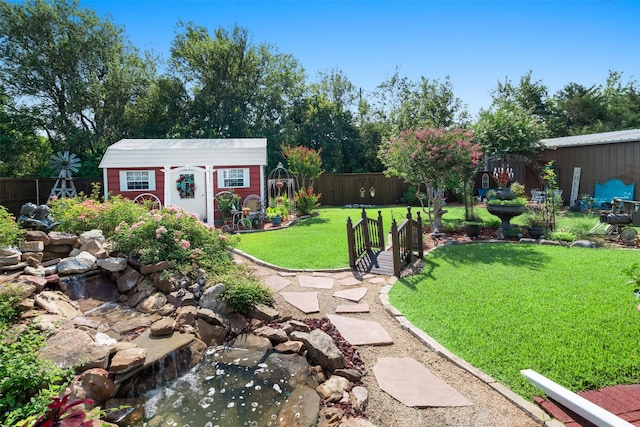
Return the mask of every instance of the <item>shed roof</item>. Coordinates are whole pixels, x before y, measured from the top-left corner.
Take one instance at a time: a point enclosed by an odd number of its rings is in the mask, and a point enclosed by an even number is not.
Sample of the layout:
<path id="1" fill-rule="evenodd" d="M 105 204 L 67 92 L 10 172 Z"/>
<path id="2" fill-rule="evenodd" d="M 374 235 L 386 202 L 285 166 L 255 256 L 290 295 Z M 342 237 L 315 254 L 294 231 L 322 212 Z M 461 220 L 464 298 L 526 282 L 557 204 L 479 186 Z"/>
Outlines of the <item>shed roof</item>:
<path id="1" fill-rule="evenodd" d="M 231 138 L 229 139 L 123 139 L 108 147 L 100 163 L 98 168 L 127 168 L 173 166 L 208 166 L 267 165 L 267 138 Z"/>
<path id="2" fill-rule="evenodd" d="M 594 145 L 616 143 L 638 141 L 640 141 L 640 129 L 631 129 L 633 130 L 628 130 L 608 132 L 573 136 L 556 138 L 544 139 L 540 141 L 544 147 L 553 149 L 554 148 L 571 147 L 587 145 Z"/>

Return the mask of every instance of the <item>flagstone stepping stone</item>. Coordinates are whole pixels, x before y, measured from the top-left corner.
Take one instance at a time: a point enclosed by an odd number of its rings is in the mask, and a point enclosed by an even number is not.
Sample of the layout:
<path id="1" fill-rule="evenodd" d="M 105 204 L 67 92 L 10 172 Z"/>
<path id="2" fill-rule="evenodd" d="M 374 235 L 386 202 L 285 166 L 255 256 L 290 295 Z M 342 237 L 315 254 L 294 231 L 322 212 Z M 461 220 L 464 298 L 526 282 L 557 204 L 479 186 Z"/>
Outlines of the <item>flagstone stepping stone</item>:
<path id="1" fill-rule="evenodd" d="M 381 389 L 405 405 L 411 407 L 423 408 L 432 407 L 472 406 L 471 402 L 443 381 L 430 372 L 427 368 L 413 358 L 379 358 L 372 369 Z"/>
<path id="2" fill-rule="evenodd" d="M 327 317 L 338 330 L 345 340 L 346 340 L 352 345 L 384 345 L 393 344 L 393 340 L 386 330 L 377 322 L 332 314 L 327 314 Z"/>
<path id="3" fill-rule="evenodd" d="M 324 289 L 332 289 L 334 284 L 334 280 L 330 277 L 316 276 L 297 276 L 301 287 L 306 287 Z"/>
<path id="4" fill-rule="evenodd" d="M 368 281 L 373 284 L 378 284 L 386 282 L 387 279 L 383 277 L 375 277 L 368 280 Z"/>
<path id="5" fill-rule="evenodd" d="M 363 283 L 362 280 L 360 280 L 354 277 L 351 277 L 347 278 L 338 280 L 339 283 L 344 286 L 349 286 L 360 285 Z"/>
<path id="6" fill-rule="evenodd" d="M 280 276 L 273 275 L 263 279 L 263 283 L 268 287 L 272 289 L 273 291 L 278 292 L 286 287 L 292 283 L 291 280 L 285 278 Z"/>
<path id="7" fill-rule="evenodd" d="M 283 277 L 295 277 L 296 275 L 296 273 L 295 272 L 279 271 L 278 274 Z"/>
<path id="8" fill-rule="evenodd" d="M 340 305 L 336 307 L 336 313 L 367 313 L 370 311 L 369 308 L 369 304 L 365 303 L 361 303 L 363 304 L 352 304 Z"/>
<path id="9" fill-rule="evenodd" d="M 307 314 L 319 312 L 319 303 L 318 296 L 317 292 L 280 292 L 280 294 L 288 303 L 302 311 L 303 313 Z"/>
<path id="10" fill-rule="evenodd" d="M 354 273 L 351 271 L 343 271 L 345 272 L 335 274 L 335 276 L 337 279 L 341 279 L 349 277 L 353 278 L 354 277 Z"/>
<path id="11" fill-rule="evenodd" d="M 359 302 L 366 294 L 368 290 L 365 286 L 360 288 L 356 288 L 338 291 L 333 294 L 334 297 L 346 299 L 355 302 Z"/>

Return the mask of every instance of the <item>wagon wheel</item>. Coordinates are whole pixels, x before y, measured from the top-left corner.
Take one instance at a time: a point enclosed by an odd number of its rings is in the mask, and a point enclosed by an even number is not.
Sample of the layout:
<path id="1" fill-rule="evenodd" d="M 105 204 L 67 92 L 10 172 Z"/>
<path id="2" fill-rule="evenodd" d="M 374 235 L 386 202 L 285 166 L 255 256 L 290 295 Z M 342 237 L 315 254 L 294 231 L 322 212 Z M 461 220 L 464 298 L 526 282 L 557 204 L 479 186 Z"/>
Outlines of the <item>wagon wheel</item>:
<path id="1" fill-rule="evenodd" d="M 252 228 L 252 224 L 251 220 L 245 217 L 243 217 L 237 222 L 236 226 L 238 230 L 249 230 Z"/>
<path id="2" fill-rule="evenodd" d="M 620 237 L 623 242 L 628 245 L 633 244 L 635 240 L 637 233 L 635 229 L 631 227 L 625 227 L 620 233 Z"/>
<path id="3" fill-rule="evenodd" d="M 226 224 L 220 228 L 221 232 L 226 233 L 232 233 L 233 231 L 232 225 Z"/>
<path id="4" fill-rule="evenodd" d="M 160 199 L 155 195 L 151 193 L 143 193 L 136 196 L 133 200 L 134 202 L 140 204 L 147 206 L 150 209 L 159 209 L 162 207 Z"/>

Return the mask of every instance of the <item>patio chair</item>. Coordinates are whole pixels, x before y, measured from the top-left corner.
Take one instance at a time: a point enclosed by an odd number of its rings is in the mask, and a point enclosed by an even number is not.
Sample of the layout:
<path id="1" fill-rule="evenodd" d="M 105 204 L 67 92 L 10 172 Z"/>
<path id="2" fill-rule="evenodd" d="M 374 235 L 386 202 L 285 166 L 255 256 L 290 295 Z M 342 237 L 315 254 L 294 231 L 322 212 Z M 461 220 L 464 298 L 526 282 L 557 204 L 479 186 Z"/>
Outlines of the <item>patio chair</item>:
<path id="1" fill-rule="evenodd" d="M 531 202 L 537 205 L 541 205 L 545 202 L 545 197 L 544 192 L 538 189 L 532 189 L 531 192 Z"/>
<path id="2" fill-rule="evenodd" d="M 265 218 L 264 213 L 264 209 L 262 201 L 259 195 L 255 194 L 250 194 L 244 198 L 242 205 L 242 210 L 249 209 L 249 213 L 245 216 L 250 219 L 255 225 L 259 225 L 263 222 Z"/>

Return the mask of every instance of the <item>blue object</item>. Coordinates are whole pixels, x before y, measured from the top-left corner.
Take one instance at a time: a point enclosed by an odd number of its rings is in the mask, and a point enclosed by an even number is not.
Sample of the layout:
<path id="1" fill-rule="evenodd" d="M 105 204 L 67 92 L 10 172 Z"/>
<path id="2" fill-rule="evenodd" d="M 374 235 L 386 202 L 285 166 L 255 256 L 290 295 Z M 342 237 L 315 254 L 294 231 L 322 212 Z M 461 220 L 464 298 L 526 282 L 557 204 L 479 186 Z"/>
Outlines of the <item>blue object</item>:
<path id="1" fill-rule="evenodd" d="M 635 182 L 627 185 L 618 179 L 611 179 L 603 184 L 596 182 L 594 196 L 594 204 L 596 208 L 605 209 L 610 209 L 612 206 L 612 202 L 613 198 L 616 198 L 628 200 L 633 200 L 635 192 Z"/>

